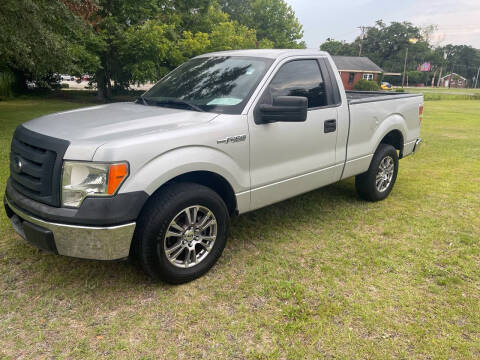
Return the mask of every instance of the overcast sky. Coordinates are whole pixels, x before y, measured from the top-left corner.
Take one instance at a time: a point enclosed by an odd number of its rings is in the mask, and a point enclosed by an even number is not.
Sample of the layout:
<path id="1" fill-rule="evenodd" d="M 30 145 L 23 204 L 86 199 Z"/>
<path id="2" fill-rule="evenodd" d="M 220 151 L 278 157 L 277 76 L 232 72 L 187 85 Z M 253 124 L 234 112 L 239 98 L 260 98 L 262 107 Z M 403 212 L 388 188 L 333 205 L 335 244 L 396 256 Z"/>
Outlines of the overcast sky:
<path id="1" fill-rule="evenodd" d="M 285 0 L 292 6 L 304 29 L 304 38 L 309 48 L 316 48 L 329 37 L 339 40 L 345 40 L 349 42 L 361 33 L 357 26 L 373 26 L 376 20 L 381 19 L 388 23 L 392 21 L 409 21 L 419 26 L 434 24 L 438 26 L 438 30 L 433 39 L 433 44 L 442 45 L 447 43 L 460 44 L 466 44 L 480 49 L 480 0 Z"/>

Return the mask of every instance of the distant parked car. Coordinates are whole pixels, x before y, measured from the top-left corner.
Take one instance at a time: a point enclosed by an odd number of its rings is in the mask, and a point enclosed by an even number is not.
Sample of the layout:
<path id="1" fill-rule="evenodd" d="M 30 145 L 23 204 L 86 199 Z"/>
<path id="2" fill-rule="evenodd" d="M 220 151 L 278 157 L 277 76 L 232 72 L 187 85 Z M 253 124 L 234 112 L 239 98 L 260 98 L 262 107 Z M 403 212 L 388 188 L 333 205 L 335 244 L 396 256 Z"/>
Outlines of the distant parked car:
<path id="1" fill-rule="evenodd" d="M 75 77 L 70 75 L 62 74 L 64 75 L 60 75 L 61 79 L 61 81 L 75 81 Z"/>
<path id="2" fill-rule="evenodd" d="M 386 82 L 382 82 L 381 85 L 381 89 L 384 90 L 392 90 L 392 85 L 390 83 Z"/>
<path id="3" fill-rule="evenodd" d="M 84 81 L 90 81 L 92 79 L 91 75 L 87 74 L 85 74 L 81 76 L 81 80 Z"/>

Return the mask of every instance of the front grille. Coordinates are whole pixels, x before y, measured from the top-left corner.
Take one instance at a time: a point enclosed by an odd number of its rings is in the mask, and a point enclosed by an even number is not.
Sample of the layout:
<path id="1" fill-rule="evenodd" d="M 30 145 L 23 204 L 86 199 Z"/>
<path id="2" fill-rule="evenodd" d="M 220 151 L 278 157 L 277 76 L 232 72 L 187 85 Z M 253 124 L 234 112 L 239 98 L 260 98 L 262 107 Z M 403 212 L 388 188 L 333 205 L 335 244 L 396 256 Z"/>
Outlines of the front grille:
<path id="1" fill-rule="evenodd" d="M 20 125 L 16 130 L 12 140 L 10 158 L 10 175 L 12 180 L 12 184 L 17 191 L 34 200 L 53 206 L 60 206 L 60 184 L 62 160 L 69 143 L 68 141 L 62 140 L 37 133 L 27 129 Z"/>

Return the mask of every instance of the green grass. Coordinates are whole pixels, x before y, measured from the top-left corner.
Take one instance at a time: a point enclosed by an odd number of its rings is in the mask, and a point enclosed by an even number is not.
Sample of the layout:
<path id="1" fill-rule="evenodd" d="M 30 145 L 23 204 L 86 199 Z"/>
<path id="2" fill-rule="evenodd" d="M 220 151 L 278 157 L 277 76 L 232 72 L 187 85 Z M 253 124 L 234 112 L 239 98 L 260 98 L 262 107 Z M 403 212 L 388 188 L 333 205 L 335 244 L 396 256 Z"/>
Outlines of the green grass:
<path id="1" fill-rule="evenodd" d="M 229 242 L 219 263 L 203 278 L 181 287 L 152 283 L 139 269 L 127 262 L 86 261 L 51 255 L 32 248 L 15 235 L 2 212 L 0 219 L 0 358 L 86 358 L 191 359 L 206 358 L 229 359 L 354 359 L 472 359 L 480 356 L 480 102 L 472 101 L 426 101 L 422 133 L 425 143 L 419 154 L 401 160 L 399 176 L 394 190 L 388 199 L 377 204 L 359 201 L 351 179 L 234 219 L 231 226 Z M 17 124 L 45 113 L 80 106 L 58 100 L 27 100 L 0 101 L 0 182 L 3 188 L 8 174 L 8 151 L 10 137 Z"/>
<path id="2" fill-rule="evenodd" d="M 424 99 L 429 101 L 440 100 L 480 100 L 480 89 L 463 88 L 442 88 L 420 87 L 409 87 L 404 89 L 410 93 L 420 93 L 424 94 Z"/>

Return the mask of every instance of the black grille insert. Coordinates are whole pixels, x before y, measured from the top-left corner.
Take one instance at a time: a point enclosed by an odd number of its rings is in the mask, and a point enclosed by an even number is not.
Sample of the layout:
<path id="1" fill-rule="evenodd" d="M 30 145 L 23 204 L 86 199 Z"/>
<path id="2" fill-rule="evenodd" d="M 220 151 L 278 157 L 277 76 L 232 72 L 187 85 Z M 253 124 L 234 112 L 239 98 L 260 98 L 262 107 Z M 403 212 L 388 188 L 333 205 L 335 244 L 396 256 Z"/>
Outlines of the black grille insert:
<path id="1" fill-rule="evenodd" d="M 40 134 L 27 129 L 20 125 L 16 130 L 12 140 L 10 158 L 10 173 L 13 185 L 18 191 L 26 196 L 43 203 L 54 206 L 60 206 L 60 185 L 62 160 L 69 143 L 68 141 L 55 138 Z"/>

